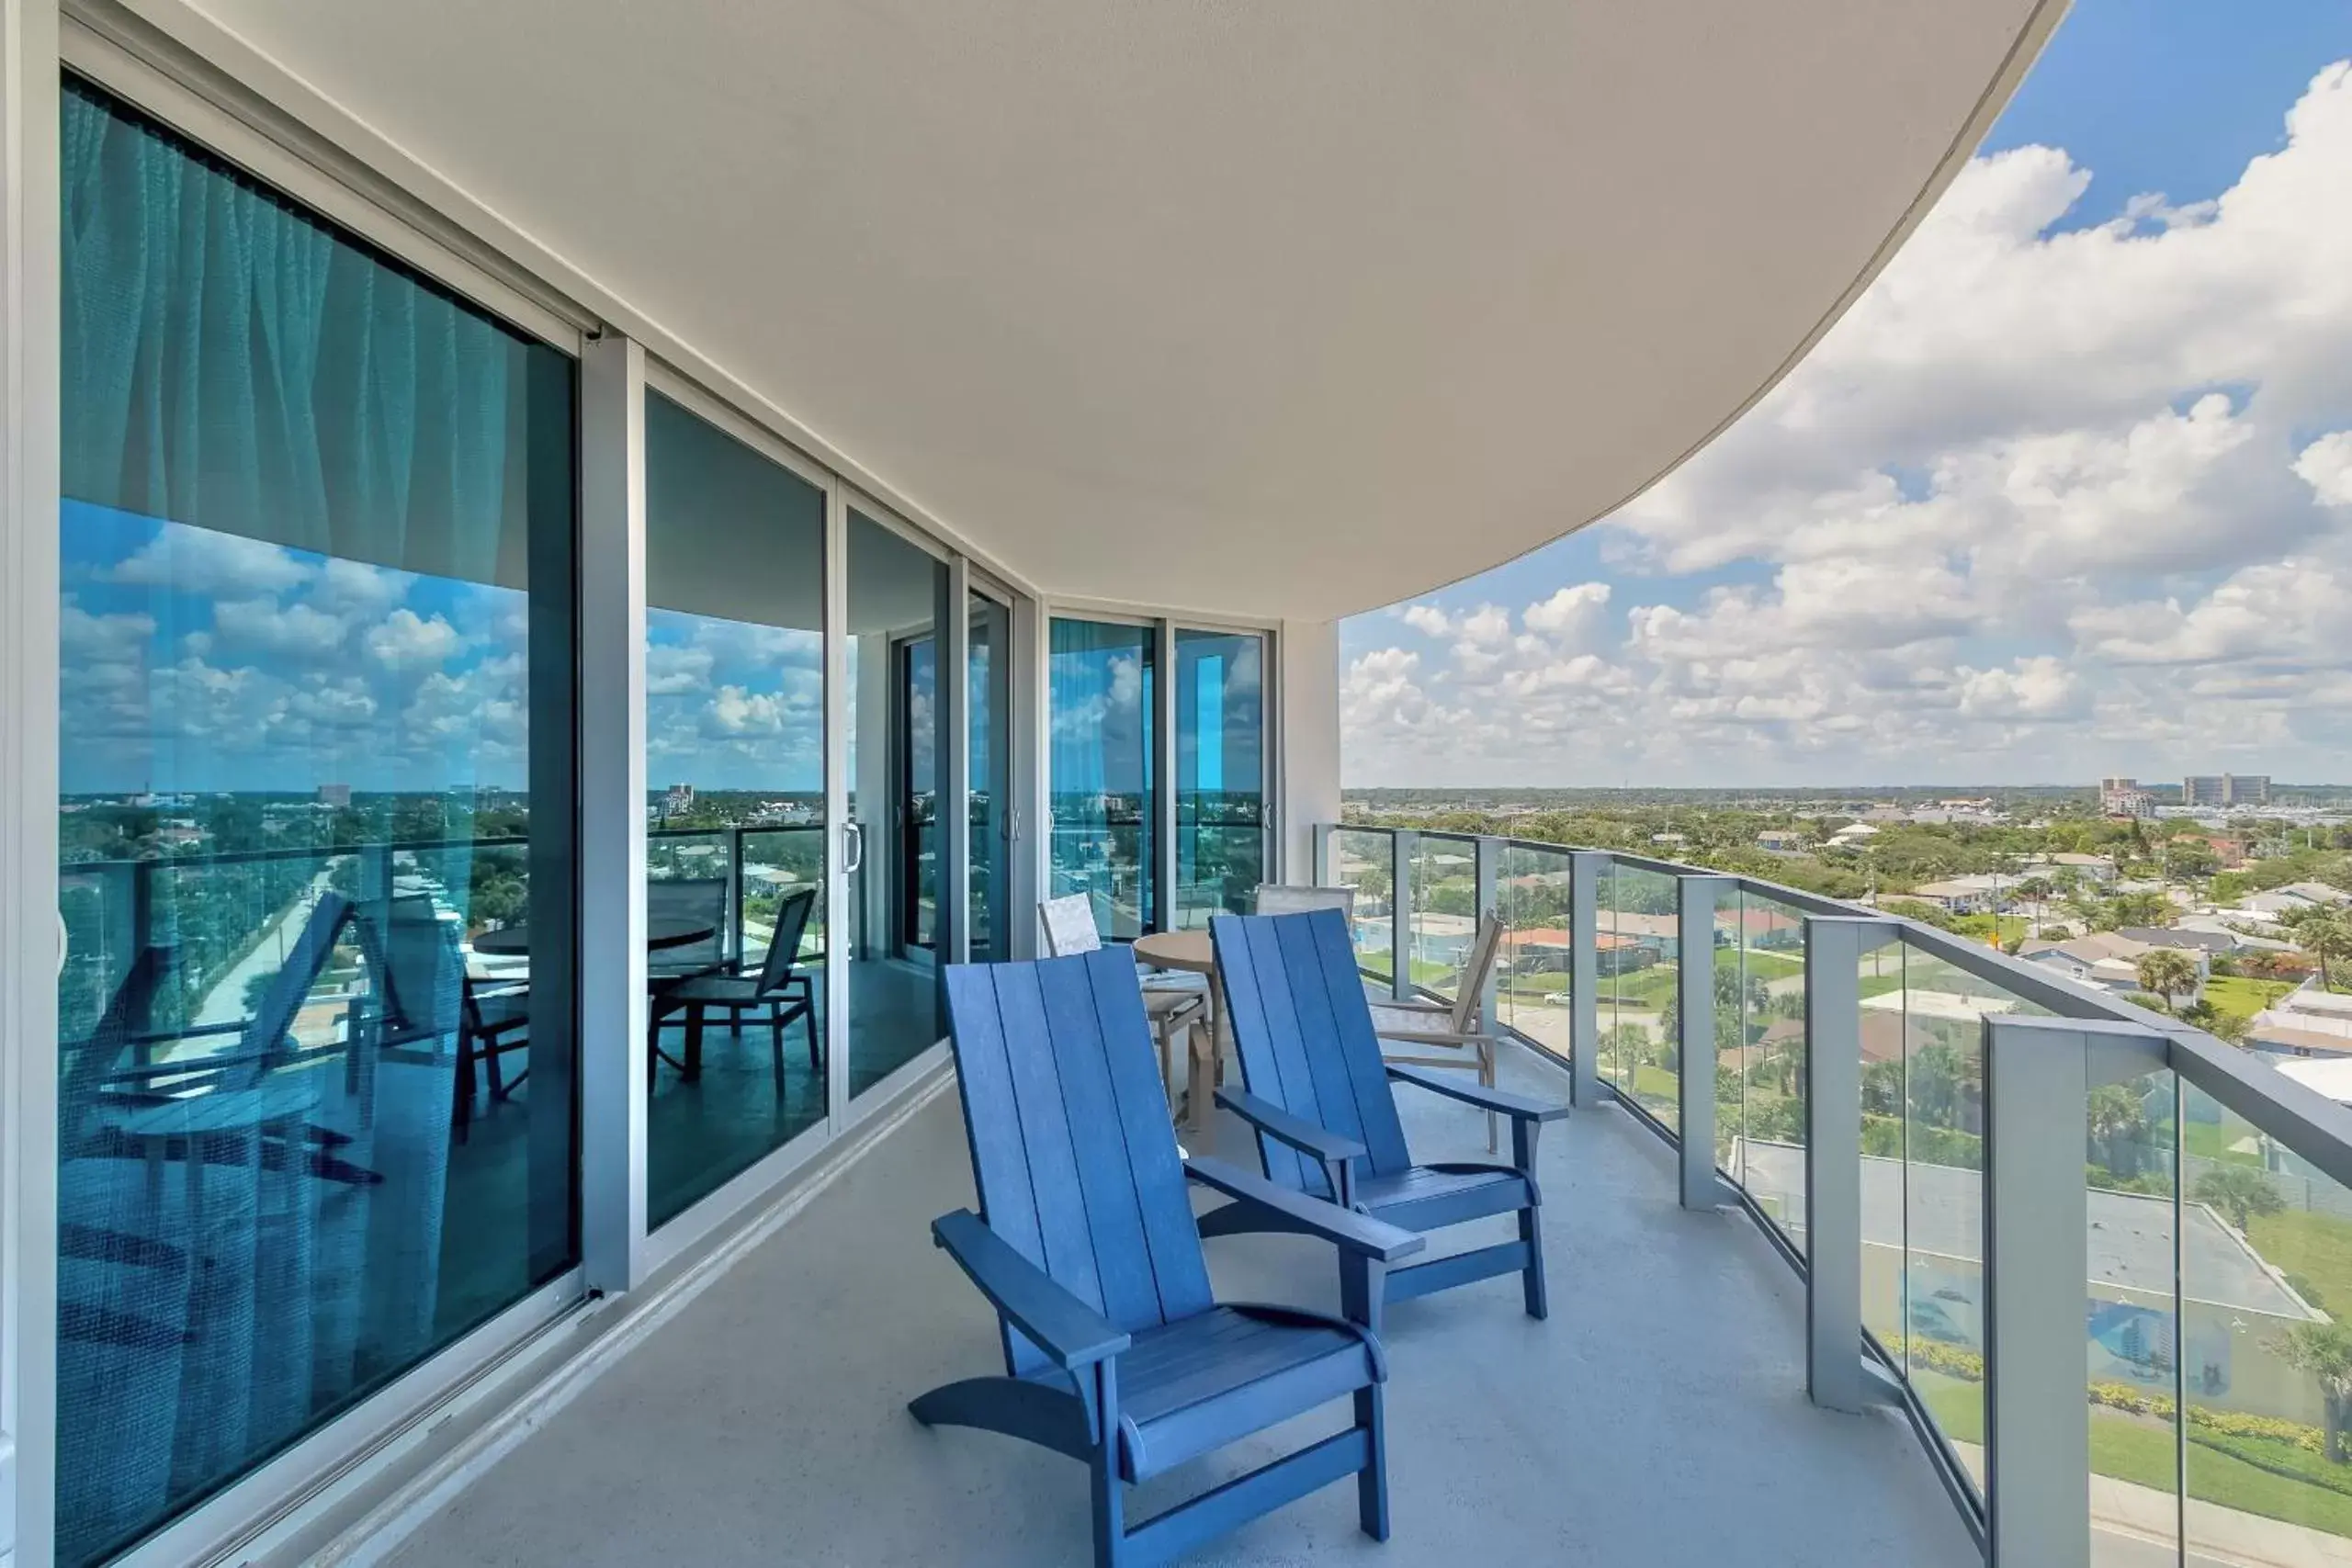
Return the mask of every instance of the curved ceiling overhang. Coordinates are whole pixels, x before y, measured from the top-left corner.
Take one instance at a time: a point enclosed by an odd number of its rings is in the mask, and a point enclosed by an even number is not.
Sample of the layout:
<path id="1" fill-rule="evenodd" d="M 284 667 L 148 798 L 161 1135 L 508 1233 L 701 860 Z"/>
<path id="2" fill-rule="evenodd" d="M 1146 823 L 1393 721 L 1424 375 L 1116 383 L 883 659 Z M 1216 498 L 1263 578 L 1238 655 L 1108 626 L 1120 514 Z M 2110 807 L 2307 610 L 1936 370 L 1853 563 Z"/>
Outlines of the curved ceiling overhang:
<path id="1" fill-rule="evenodd" d="M 196 0 L 192 9 L 698 354 L 959 537 L 1049 593 L 1315 620 L 1380 605 L 1499 563 L 1604 515 L 1671 468 L 1771 385 L 1861 289 L 1970 152 L 2057 19 L 2061 0 L 1294 0 L 1285 4 L 1074 0 L 407 0 L 388 6 L 295 0 Z"/>

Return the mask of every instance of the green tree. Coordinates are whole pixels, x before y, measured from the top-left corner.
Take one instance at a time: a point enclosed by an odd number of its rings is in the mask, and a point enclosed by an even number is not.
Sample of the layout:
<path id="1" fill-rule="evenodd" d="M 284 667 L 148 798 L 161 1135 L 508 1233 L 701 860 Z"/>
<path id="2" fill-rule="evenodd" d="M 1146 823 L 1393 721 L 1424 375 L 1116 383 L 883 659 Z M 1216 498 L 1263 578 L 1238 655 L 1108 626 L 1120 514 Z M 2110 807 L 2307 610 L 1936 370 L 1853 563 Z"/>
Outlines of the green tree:
<path id="1" fill-rule="evenodd" d="M 2197 965 L 2188 953 L 2177 949 L 2156 948 L 2142 955 L 2135 964 L 2137 980 L 2142 987 L 2162 998 L 2165 1011 L 2175 1011 L 2175 996 L 2194 992 L 2198 982 Z"/>
<path id="2" fill-rule="evenodd" d="M 2140 1163 L 2140 1149 L 2149 1129 L 2143 1104 L 2126 1084 L 2104 1085 L 2091 1091 L 2087 1100 L 2087 1131 L 2101 1165 L 2126 1179 L 2137 1175 Z"/>
<path id="3" fill-rule="evenodd" d="M 2352 1412 L 2352 1331 L 2338 1322 L 2300 1324 L 2271 1342 L 2269 1347 L 2290 1366 L 2308 1375 L 2319 1384 L 2324 1398 L 2325 1458 L 2335 1463 L 2352 1462 L 2352 1454 L 2346 1454 L 2346 1432 L 2347 1412 Z"/>
<path id="4" fill-rule="evenodd" d="M 2323 988 L 2334 990 L 2333 965 L 2352 962 L 2352 918 L 2333 909 L 2308 914 L 2294 929 L 2296 942 L 2318 963 Z"/>
<path id="5" fill-rule="evenodd" d="M 2284 1206 L 2280 1196 L 2266 1174 L 2255 1167 L 2238 1164 L 2222 1164 L 2201 1175 L 2193 1190 L 2195 1200 L 2222 1212 L 2239 1232 L 2245 1233 L 2254 1218 L 2278 1213 Z"/>

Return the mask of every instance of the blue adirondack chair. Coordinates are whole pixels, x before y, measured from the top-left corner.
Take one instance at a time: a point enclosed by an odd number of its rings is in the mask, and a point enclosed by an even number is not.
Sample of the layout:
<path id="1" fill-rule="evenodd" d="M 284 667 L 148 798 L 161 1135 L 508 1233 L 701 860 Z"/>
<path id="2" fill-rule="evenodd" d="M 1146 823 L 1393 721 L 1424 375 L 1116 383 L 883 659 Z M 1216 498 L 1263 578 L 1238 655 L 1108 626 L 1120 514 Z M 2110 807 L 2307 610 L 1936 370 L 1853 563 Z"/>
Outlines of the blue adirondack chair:
<path id="1" fill-rule="evenodd" d="M 1255 1128 L 1265 1174 L 1281 1186 L 1420 1234 L 1487 1216 L 1516 1213 L 1519 1239 L 1424 1261 L 1387 1275 L 1386 1298 L 1395 1303 L 1511 1271 L 1521 1274 L 1526 1313 L 1541 1320 L 1547 1313 L 1535 1156 L 1541 1123 L 1566 1116 L 1567 1108 L 1384 1060 L 1345 919 L 1334 909 L 1271 917 L 1216 917 L 1210 926 L 1246 1089 L 1220 1090 L 1216 1100 Z M 1512 1163 L 1415 1164 L 1408 1154 L 1391 1085 L 1399 1081 L 1509 1118 L 1512 1127 Z M 1227 1206 L 1203 1217 L 1204 1235 L 1288 1228 L 1280 1211 Z"/>
<path id="2" fill-rule="evenodd" d="M 1317 1201 L 1214 1159 L 1182 1161 L 1170 1125 L 1131 953 L 1122 948 L 1037 962 L 949 967 L 944 983 L 981 1214 L 961 1210 L 934 1221 L 933 1236 L 998 1309 L 1007 1374 L 956 1382 L 922 1395 L 909 1408 L 924 1424 L 982 1427 L 1037 1443 L 1090 1465 L 1097 1568 L 1159 1562 L 1352 1473 L 1357 1477 L 1360 1527 L 1377 1540 L 1388 1535 L 1379 1317 L 1385 1267 L 1423 1247 L 1420 1237 Z M 1295 1230 L 1327 1238 L 1341 1250 L 1344 1316 L 1214 1300 L 1186 1187 L 1187 1175 Z M 1351 1427 L 1128 1529 L 1123 1488 L 1344 1395 L 1354 1400 Z"/>

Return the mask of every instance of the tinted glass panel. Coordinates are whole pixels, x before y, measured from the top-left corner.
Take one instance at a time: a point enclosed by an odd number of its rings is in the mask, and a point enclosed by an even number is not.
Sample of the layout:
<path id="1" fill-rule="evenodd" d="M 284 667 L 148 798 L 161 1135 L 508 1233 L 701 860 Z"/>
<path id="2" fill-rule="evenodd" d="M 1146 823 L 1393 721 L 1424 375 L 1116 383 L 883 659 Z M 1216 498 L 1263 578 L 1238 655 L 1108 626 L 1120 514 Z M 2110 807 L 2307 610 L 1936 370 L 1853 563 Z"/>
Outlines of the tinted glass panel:
<path id="1" fill-rule="evenodd" d="M 825 1116 L 822 1030 L 824 789 L 823 491 L 658 393 L 647 396 L 647 628 L 648 926 L 650 1007 L 648 1208 L 650 1224 L 663 1223 Z"/>
<path id="2" fill-rule="evenodd" d="M 1262 722 L 1262 636 L 1180 629 L 1176 634 L 1176 795 L 1177 925 L 1200 927 L 1215 913 L 1252 913 L 1256 888 L 1266 877 L 1264 739 Z"/>
<path id="3" fill-rule="evenodd" d="M 849 784 L 861 857 L 851 891 L 859 921 L 850 956 L 849 1064 L 852 1097 L 861 1094 L 944 1036 L 937 955 L 945 915 L 939 897 L 944 845 L 940 825 L 942 749 L 938 742 L 939 632 L 946 624 L 950 575 L 946 564 L 888 527 L 853 510 L 849 517 L 848 556 Z"/>
<path id="4" fill-rule="evenodd" d="M 968 596 L 968 729 L 970 795 L 969 956 L 974 963 L 1010 958 L 1010 859 L 1013 825 L 1011 780 L 1011 660 L 1012 613 L 1010 607 L 976 592 Z"/>
<path id="5" fill-rule="evenodd" d="M 63 110 L 62 628 L 58 1555 L 71 1564 L 110 1554 L 575 1261 L 571 362 L 468 308 L 239 175 L 87 91 L 69 85 Z"/>
<path id="6" fill-rule="evenodd" d="M 1149 627 L 1056 618 L 1052 623 L 1049 665 L 1051 840 L 1051 897 L 1085 893 L 1093 903 L 1099 931 L 1106 938 L 1132 938 L 1156 926 L 1152 756 L 1156 633 Z"/>

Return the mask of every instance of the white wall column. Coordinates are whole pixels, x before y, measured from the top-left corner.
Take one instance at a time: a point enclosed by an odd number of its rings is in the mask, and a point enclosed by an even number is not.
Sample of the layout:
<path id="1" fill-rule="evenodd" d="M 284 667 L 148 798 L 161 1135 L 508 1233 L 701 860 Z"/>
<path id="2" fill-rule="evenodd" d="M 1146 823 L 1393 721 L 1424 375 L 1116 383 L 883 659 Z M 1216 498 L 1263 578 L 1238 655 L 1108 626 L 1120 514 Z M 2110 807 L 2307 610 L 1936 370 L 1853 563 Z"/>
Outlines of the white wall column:
<path id="1" fill-rule="evenodd" d="M 1314 832 L 1317 823 L 1339 823 L 1341 811 L 1338 626 L 1336 622 L 1283 622 L 1273 643 L 1279 677 L 1272 714 L 1277 773 L 1274 805 L 1277 835 L 1272 868 L 1277 881 L 1309 885 L 1317 879 Z"/>
<path id="2" fill-rule="evenodd" d="M 60 363 L 59 19 L 55 0 L 0 0 L 0 1565 L 45 1568 L 52 1562 L 55 1445 L 57 976 L 62 960 L 57 897 Z"/>
<path id="3" fill-rule="evenodd" d="M 621 1292 L 641 1282 L 646 1268 L 647 1087 L 642 1057 L 648 1021 L 646 922 L 647 787 L 645 745 L 646 531 L 644 353 L 639 343 L 610 332 L 584 344 L 581 370 L 580 731 L 582 1235 L 586 1285 L 593 1291 Z"/>

